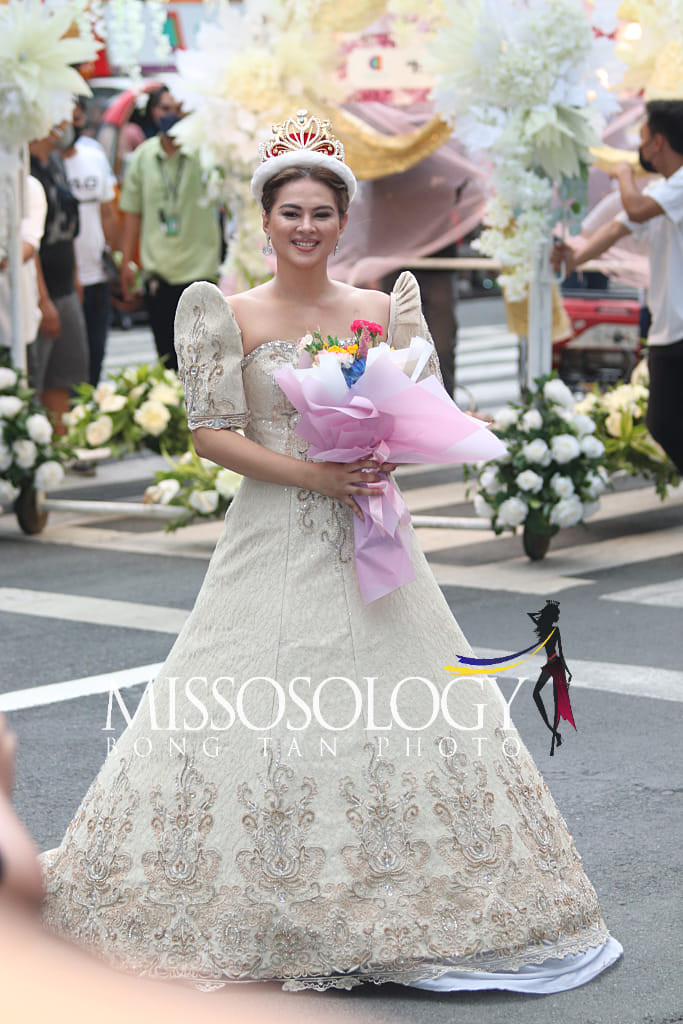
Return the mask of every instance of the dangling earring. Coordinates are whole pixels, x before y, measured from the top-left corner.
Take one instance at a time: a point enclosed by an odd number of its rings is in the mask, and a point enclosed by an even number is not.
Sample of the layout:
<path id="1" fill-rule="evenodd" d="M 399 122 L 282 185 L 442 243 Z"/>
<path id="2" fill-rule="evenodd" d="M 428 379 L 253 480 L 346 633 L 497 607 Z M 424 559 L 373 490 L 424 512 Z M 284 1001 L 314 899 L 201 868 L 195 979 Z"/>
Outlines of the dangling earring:
<path id="1" fill-rule="evenodd" d="M 262 246 L 262 250 L 263 254 L 267 256 L 273 254 L 273 249 L 271 243 L 270 235 L 266 235 L 266 243 Z"/>
<path id="2" fill-rule="evenodd" d="M 336 243 L 335 246 L 333 255 L 335 255 L 335 256 L 339 253 L 340 247 L 340 239 L 338 238 Z"/>

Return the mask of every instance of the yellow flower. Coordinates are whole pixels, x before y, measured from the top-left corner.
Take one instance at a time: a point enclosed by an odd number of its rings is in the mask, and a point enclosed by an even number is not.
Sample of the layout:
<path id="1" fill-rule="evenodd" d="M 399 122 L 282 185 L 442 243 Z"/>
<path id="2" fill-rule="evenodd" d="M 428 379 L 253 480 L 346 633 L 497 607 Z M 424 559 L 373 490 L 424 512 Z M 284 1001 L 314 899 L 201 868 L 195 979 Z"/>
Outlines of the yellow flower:
<path id="1" fill-rule="evenodd" d="M 102 415 L 97 419 L 88 424 L 85 431 L 85 437 L 88 444 L 92 447 L 97 447 L 105 443 L 112 435 L 113 424 L 111 418 L 107 415 Z"/>
<path id="2" fill-rule="evenodd" d="M 153 436 L 159 436 L 165 429 L 170 419 L 170 414 L 166 406 L 160 402 L 151 400 L 146 400 L 134 414 L 134 419 L 145 431 Z"/>

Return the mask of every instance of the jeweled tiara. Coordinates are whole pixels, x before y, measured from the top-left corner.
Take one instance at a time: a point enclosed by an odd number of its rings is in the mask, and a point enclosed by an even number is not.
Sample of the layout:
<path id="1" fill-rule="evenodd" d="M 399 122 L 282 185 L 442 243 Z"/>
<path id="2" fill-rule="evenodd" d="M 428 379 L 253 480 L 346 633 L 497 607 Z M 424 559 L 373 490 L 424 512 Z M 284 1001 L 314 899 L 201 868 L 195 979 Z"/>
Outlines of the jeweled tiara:
<path id="1" fill-rule="evenodd" d="M 342 180 L 347 187 L 350 199 L 354 197 L 357 187 L 356 177 L 344 161 L 344 145 L 333 135 L 331 121 L 318 118 L 304 110 L 298 110 L 295 116 L 280 124 L 272 125 L 273 136 L 259 147 L 260 162 L 251 180 L 251 192 L 260 203 L 266 182 L 280 171 L 290 167 L 306 167 L 325 166 Z"/>

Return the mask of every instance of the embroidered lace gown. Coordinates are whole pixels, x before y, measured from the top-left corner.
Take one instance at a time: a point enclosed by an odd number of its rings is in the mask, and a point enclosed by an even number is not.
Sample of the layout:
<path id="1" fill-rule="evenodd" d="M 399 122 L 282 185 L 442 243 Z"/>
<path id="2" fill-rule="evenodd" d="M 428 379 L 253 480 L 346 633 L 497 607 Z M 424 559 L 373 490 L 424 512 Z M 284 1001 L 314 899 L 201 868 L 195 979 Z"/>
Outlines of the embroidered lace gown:
<path id="1" fill-rule="evenodd" d="M 361 599 L 354 568 L 352 513 L 345 505 L 311 491 L 245 479 L 233 501 L 195 606 L 156 681 L 148 687 L 133 720 L 101 768 L 57 850 L 47 854 L 45 920 L 51 928 L 138 972 L 202 981 L 281 979 L 289 987 L 349 987 L 363 981 L 391 981 L 442 989 L 494 987 L 550 992 L 583 983 L 616 959 L 622 948 L 609 935 L 571 837 L 535 764 L 506 716 L 496 683 L 449 676 L 443 667 L 470 650 L 413 538 L 416 580 L 366 607 Z M 244 357 L 239 330 L 229 305 L 215 286 L 201 282 L 185 290 L 176 318 L 176 341 L 191 427 L 243 428 L 247 436 L 273 450 L 304 459 L 306 446 L 294 432 L 298 416 L 273 379 L 273 371 L 295 361 L 295 345 L 273 339 Z M 404 273 L 392 293 L 389 341 L 398 348 L 425 331 L 416 279 Z M 438 704 L 449 682 L 445 712 Z"/>

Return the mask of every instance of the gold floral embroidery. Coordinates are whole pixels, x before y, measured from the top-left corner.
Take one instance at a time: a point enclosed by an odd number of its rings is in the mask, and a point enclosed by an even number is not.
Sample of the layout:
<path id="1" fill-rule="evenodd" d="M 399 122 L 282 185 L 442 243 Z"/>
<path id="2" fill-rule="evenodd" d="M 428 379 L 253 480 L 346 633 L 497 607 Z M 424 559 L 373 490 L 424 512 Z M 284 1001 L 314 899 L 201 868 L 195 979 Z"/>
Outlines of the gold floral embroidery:
<path id="1" fill-rule="evenodd" d="M 241 822 L 253 843 L 252 850 L 239 852 L 235 861 L 249 887 L 256 886 L 260 891 L 275 895 L 280 902 L 285 902 L 289 896 L 295 895 L 300 898 L 319 891 L 314 882 L 324 862 L 324 850 L 319 847 L 306 847 L 306 839 L 316 818 L 310 806 L 317 791 L 313 778 L 305 777 L 300 782 L 300 797 L 287 801 L 288 784 L 294 776 L 294 769 L 281 763 L 280 754 L 270 750 L 267 756 L 267 772 L 261 780 L 263 791 L 263 803 L 259 804 L 249 785 L 245 782 L 239 789 L 239 800 L 248 809 Z"/>
<path id="2" fill-rule="evenodd" d="M 306 534 L 312 534 L 318 531 L 321 540 L 333 549 L 340 563 L 345 564 L 351 563 L 353 559 L 353 525 L 350 518 L 353 514 L 347 506 L 337 500 L 310 490 L 300 489 L 296 492 L 299 505 L 298 520 L 300 529 Z"/>
<path id="3" fill-rule="evenodd" d="M 350 806 L 345 815 L 360 841 L 359 845 L 342 847 L 342 856 L 355 881 L 354 892 L 366 894 L 381 889 L 387 893 L 413 891 L 422 887 L 424 883 L 417 874 L 427 861 L 430 847 L 425 842 L 411 839 L 412 823 L 419 813 L 415 799 L 417 783 L 415 776 L 407 772 L 402 773 L 400 792 L 392 791 L 391 781 L 396 769 L 393 764 L 377 754 L 376 747 L 370 743 L 364 747 L 371 759 L 364 776 L 364 782 L 369 796 L 358 795 L 355 781 L 348 776 L 340 781 L 340 791 L 344 799 Z"/>
<path id="4" fill-rule="evenodd" d="M 431 772 L 426 779 L 427 788 L 436 799 L 433 810 L 447 828 L 447 836 L 436 842 L 439 853 L 452 867 L 470 874 L 482 875 L 485 881 L 490 881 L 494 870 L 509 857 L 512 845 L 512 835 L 509 826 L 502 824 L 497 827 L 493 824 L 494 795 L 487 787 L 487 772 L 484 763 L 478 760 L 470 768 L 467 757 L 456 752 L 442 759 L 441 773 Z"/>
<path id="5" fill-rule="evenodd" d="M 433 762 L 422 783 L 410 772 L 397 773 L 395 765 L 367 744 L 368 763 L 356 778 L 347 775 L 340 783 L 340 830 L 320 837 L 316 812 L 319 796 L 315 780 L 283 761 L 275 745 L 256 793 L 253 781 L 239 785 L 243 832 L 248 841 L 230 852 L 209 844 L 219 792 L 216 782 L 206 781 L 189 753 L 149 794 L 153 812 L 149 822 L 125 761 L 105 787 L 94 785 L 49 869 L 45 920 L 51 927 L 98 949 L 107 958 L 153 975 L 190 977 L 197 982 L 277 978 L 292 988 L 351 987 L 361 981 L 410 981 L 455 969 L 501 971 L 543 961 L 549 955 L 560 956 L 597 946 L 608 938 L 596 899 L 563 825 L 552 828 L 554 812 L 528 754 L 497 761 L 495 774 L 503 783 L 488 783 L 483 766 L 460 755 L 435 772 Z M 437 854 L 449 864 L 448 874 L 436 874 Z M 515 823 L 509 848 L 504 816 Z M 153 836 L 153 848 L 139 835 Z"/>

